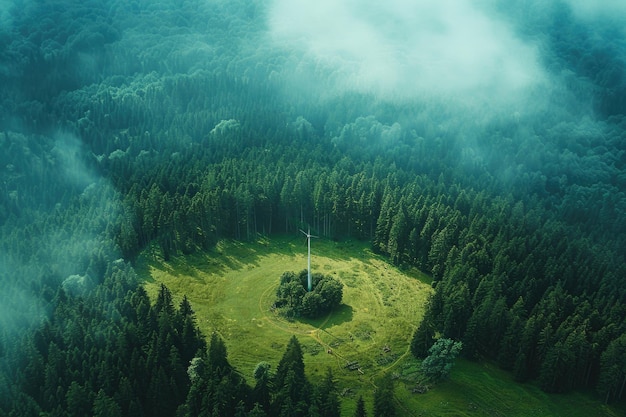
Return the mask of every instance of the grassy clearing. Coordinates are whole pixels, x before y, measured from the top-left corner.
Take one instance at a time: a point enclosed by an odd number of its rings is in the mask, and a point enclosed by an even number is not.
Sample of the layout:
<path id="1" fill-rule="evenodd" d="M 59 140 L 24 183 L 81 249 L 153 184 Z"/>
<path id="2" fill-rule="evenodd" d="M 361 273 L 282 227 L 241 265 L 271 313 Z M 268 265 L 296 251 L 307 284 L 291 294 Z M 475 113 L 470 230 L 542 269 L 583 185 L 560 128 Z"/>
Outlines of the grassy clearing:
<path id="1" fill-rule="evenodd" d="M 312 381 L 324 376 L 326 368 L 331 367 L 343 396 L 343 415 L 352 416 L 357 397 L 362 394 L 370 411 L 372 406 L 372 393 L 376 377 L 390 370 L 399 379 L 395 394 L 400 414 L 410 416 L 558 416 L 619 416 L 625 412 L 601 407 L 591 395 L 548 396 L 533 386 L 513 383 L 507 374 L 491 366 L 460 361 L 450 379 L 424 394 L 411 394 L 411 388 L 416 384 L 418 364 L 408 352 L 409 340 L 416 325 L 423 315 L 425 302 L 431 290 L 428 277 L 416 271 L 406 272 L 389 265 L 386 260 L 371 253 L 367 244 L 353 241 L 335 242 L 317 239 L 312 243 L 312 270 L 335 276 L 344 283 L 343 305 L 327 316 L 317 320 L 288 321 L 276 315 L 271 309 L 280 275 L 289 270 L 296 272 L 306 268 L 306 248 L 299 237 L 286 237 L 247 243 L 229 241 L 221 242 L 214 251 L 165 262 L 149 250 L 140 258 L 137 268 L 145 283 L 148 292 L 153 298 L 161 282 L 168 286 L 178 302 L 186 293 L 195 310 L 201 330 L 207 335 L 217 331 L 226 342 L 230 361 L 252 383 L 252 371 L 259 361 L 268 361 L 275 368 L 290 337 L 295 334 L 303 347 L 307 374 Z M 347 370 L 346 362 L 358 362 L 360 370 Z"/>
<path id="2" fill-rule="evenodd" d="M 463 360 L 458 360 L 449 380 L 443 382 L 434 387 L 427 394 L 411 394 L 411 384 L 398 384 L 395 395 L 399 405 L 405 408 L 405 416 L 448 416 L 545 417 L 555 416 L 574 417 L 616 417 L 625 415 L 626 407 L 608 407 L 601 404 L 593 393 L 572 393 L 565 395 L 551 395 L 543 392 L 534 384 L 520 384 L 513 381 L 510 374 L 489 363 L 476 363 Z M 418 363 L 408 359 L 400 368 L 410 368 Z"/>
<path id="3" fill-rule="evenodd" d="M 329 365 L 336 374 L 348 380 L 363 381 L 386 369 L 407 352 L 408 343 L 415 325 L 422 317 L 426 298 L 431 290 L 430 286 L 419 280 L 404 274 L 370 252 L 366 244 L 351 241 L 338 243 L 319 239 L 313 243 L 312 269 L 334 276 L 344 283 L 343 305 L 328 316 L 316 320 L 288 321 L 271 311 L 280 274 L 287 270 L 299 271 L 306 268 L 306 248 L 300 239 L 272 239 L 249 244 L 229 241 L 220 243 L 214 252 L 172 260 L 169 264 L 146 253 L 140 261 L 138 270 L 146 280 L 146 290 L 153 297 L 161 283 L 165 283 L 178 301 L 186 293 L 197 315 L 200 326 L 204 333 L 218 332 L 224 339 L 228 348 L 230 361 L 245 374 L 251 373 L 257 363 L 262 360 L 277 364 L 291 335 L 297 335 L 304 349 L 307 368 L 310 377 L 322 376 Z M 364 374 L 344 370 L 345 361 L 359 361 Z M 382 352 L 385 345 L 391 348 L 390 352 Z"/>

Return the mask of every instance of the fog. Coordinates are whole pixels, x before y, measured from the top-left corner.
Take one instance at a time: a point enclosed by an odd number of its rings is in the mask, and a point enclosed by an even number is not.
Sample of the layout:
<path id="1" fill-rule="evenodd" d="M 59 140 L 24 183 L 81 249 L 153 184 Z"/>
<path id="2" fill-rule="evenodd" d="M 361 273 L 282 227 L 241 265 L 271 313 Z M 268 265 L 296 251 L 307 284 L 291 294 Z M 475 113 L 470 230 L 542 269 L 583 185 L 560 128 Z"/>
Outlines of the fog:
<path id="1" fill-rule="evenodd" d="M 566 2 L 572 9 L 578 18 L 585 20 L 603 18 L 601 19 L 620 20 L 626 20 L 626 2 L 619 0 L 601 0 L 597 1 L 581 0 L 566 0 Z"/>
<path id="2" fill-rule="evenodd" d="M 210 245 L 214 238 L 243 236 L 240 230 L 267 214 L 270 226 L 284 213 L 286 232 L 297 188 L 304 199 L 316 173 L 351 172 L 358 167 L 374 167 L 362 177 L 387 178 L 390 189 L 397 177 L 421 178 L 426 187 L 431 181 L 452 194 L 463 187 L 484 196 L 539 207 L 585 232 L 591 242 L 609 229 L 607 241 L 623 239 L 626 224 L 624 115 L 626 111 L 626 1 L 540 0 L 359 0 L 138 0 L 134 1 L 0 0 L 0 286 L 0 368 L 2 364 L 2 337 L 7 340 L 46 319 L 58 289 L 83 297 L 98 287 L 111 260 L 126 256 L 131 260 L 149 245 L 153 253 L 171 251 L 173 256 Z M 264 176 L 234 175 L 222 184 L 221 172 L 249 163 L 276 174 L 272 184 L 263 189 Z M 324 155 L 299 155 L 290 141 Z M 210 228 L 203 215 L 215 213 L 219 227 Z M 299 212 L 325 206 L 318 198 L 308 209 L 300 200 Z M 382 181 L 370 194 L 375 201 L 382 192 Z M 370 208 L 370 229 L 376 221 L 375 210 Z M 264 155 L 254 161 L 244 159 L 251 155 Z M 329 180 L 313 191 L 319 195 Z"/>
<path id="3" fill-rule="evenodd" d="M 0 0 L 0 25 L 5 26 L 10 24 L 11 22 L 10 17 L 11 11 L 12 6 L 13 8 L 13 1 L 9 0 Z"/>
<path id="4" fill-rule="evenodd" d="M 10 171 L 3 168 L 0 174 L 6 191 L 14 197 L 12 202 L 3 201 L 0 229 L 3 238 L 0 242 L 0 283 L 3 289 L 0 293 L 0 326 L 10 336 L 40 322 L 47 314 L 47 303 L 62 283 L 64 288 L 73 293 L 80 293 L 91 288 L 104 271 L 104 261 L 119 256 L 106 234 L 107 229 L 116 221 L 120 205 L 117 194 L 108 181 L 102 178 L 85 165 L 86 152 L 79 138 L 65 132 L 57 132 L 52 137 L 31 135 L 27 141 L 22 135 L 0 130 L 1 144 L 11 152 L 9 156 L 14 164 Z"/>
<path id="5" fill-rule="evenodd" d="M 298 49 L 314 65 L 322 64 L 334 72 L 338 89 L 374 93 L 383 99 L 429 97 L 445 97 L 477 104 L 515 102 L 520 96 L 546 85 L 548 77 L 539 62 L 537 46 L 516 36 L 512 28 L 494 12 L 469 0 L 445 0 L 440 2 L 399 0 L 384 2 L 373 1 L 325 0 L 314 2 L 299 0 L 275 0 L 270 7 L 268 21 L 272 39 L 276 44 Z"/>
<path id="6" fill-rule="evenodd" d="M 422 135 L 430 139 L 445 134 L 462 138 L 473 161 L 486 159 L 475 140 L 483 135 L 481 121 L 495 121 L 511 130 L 507 134 L 520 143 L 531 139 L 536 142 L 535 120 L 548 125 L 567 125 L 572 132 L 592 125 L 594 131 L 602 131 L 602 125 L 593 125 L 595 85 L 588 75 L 556 54 L 547 34 L 540 31 L 551 24 L 556 6 L 570 7 L 573 17 L 591 28 L 602 28 L 602 22 L 624 20 L 626 5 L 618 1 L 590 2 L 576 0 L 513 2 L 502 5 L 492 0 L 443 0 L 438 2 L 395 0 L 385 2 L 345 0 L 273 0 L 267 3 L 255 2 L 229 6 L 229 2 L 202 3 L 195 16 L 188 16 L 167 2 L 142 4 L 141 26 L 91 25 L 89 19 L 71 28 L 66 45 L 44 38 L 39 45 L 26 36 L 14 42 L 12 54 L 40 53 L 44 58 L 62 56 L 55 69 L 65 86 L 50 88 L 57 94 L 73 87 L 88 104 L 91 92 L 80 92 L 86 82 L 119 75 L 121 81 L 105 87 L 136 98 L 148 77 L 160 89 L 163 77 L 203 69 L 229 72 L 234 77 L 259 73 L 252 82 L 265 82 L 263 65 L 271 69 L 269 80 L 287 89 L 312 93 L 297 99 L 322 109 L 326 102 L 318 97 L 339 99 L 347 93 L 361 94 L 367 110 L 385 101 L 410 108 L 395 120 L 387 114 L 383 122 L 375 112 L 362 111 L 322 132 L 308 121 L 309 115 L 292 114 L 291 125 L 326 136 L 346 150 L 356 141 L 358 148 L 376 142 L 397 142 L 398 137 Z M 76 197 L 107 186 L 84 162 L 90 138 L 56 129 L 47 137 L 49 147 L 40 152 L 32 150 L 40 170 L 54 169 L 31 180 L 47 184 L 63 184 Z M 18 85 L 31 86 L 19 76 L 38 74 L 42 80 L 55 80 L 53 72 L 36 73 L 37 64 L 27 59 L 18 62 L 13 55 L 0 55 L 0 74 Z M 225 112 L 222 122 L 214 125 L 213 134 L 239 129 L 245 123 Z M 0 21 L 4 30 L 11 24 L 13 1 L 0 0 Z M 3 119 L 8 120 L 13 116 L 6 110 L 20 107 L 10 100 L 28 93 L 19 91 L 3 96 Z M 64 277 L 71 276 L 70 283 L 84 282 L 86 270 L 62 268 Z M 608 44 L 602 36 L 590 29 L 583 46 Z M 63 30 L 53 27 L 44 27 L 38 35 L 64 39 Z M 21 204 L 24 191 L 18 187 L 6 190 L 8 198 Z M 105 227 L 71 238 L 76 242 L 89 242 Z M 127 158 L 126 145 L 115 151 L 108 150 L 109 160 Z M 624 36 L 610 38 L 614 52 L 623 53 Z M 37 17 L 46 13 L 27 1 L 27 9 Z M 94 218 L 110 219 L 112 215 L 96 207 Z M 21 118 L 24 130 L 29 129 L 27 115 Z M 93 39 L 83 45 L 68 39 Z M 92 75 L 67 80 L 73 73 Z M 11 183 L 18 174 L 6 171 Z M 41 199 L 58 199 L 62 196 L 43 195 Z M 85 253 L 92 253 L 92 245 L 84 245 Z M 42 103 L 24 106 L 29 111 Z M 65 120 L 53 124 L 73 123 L 77 120 Z M 140 75 L 144 67 L 150 76 Z M 593 69 L 595 55 L 589 59 Z M 137 92 L 129 87 L 137 83 Z M 112 7 L 111 22 L 116 18 Z M 419 131 L 408 131 L 418 125 Z"/>

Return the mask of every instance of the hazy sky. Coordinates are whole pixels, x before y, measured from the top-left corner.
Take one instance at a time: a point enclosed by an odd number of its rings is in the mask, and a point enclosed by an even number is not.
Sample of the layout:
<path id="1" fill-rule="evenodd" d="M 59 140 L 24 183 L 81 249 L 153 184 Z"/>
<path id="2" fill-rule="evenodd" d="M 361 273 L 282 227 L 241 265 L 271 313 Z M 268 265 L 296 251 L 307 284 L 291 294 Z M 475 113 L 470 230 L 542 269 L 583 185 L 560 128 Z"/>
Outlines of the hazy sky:
<path id="1" fill-rule="evenodd" d="M 269 24 L 272 38 L 279 44 L 300 49 L 306 57 L 333 69 L 343 87 L 388 96 L 419 96 L 429 94 L 497 100 L 510 98 L 542 83 L 546 76 L 539 64 L 535 45 L 521 41 L 504 21 L 469 0 L 442 0 L 435 2 L 424 0 L 389 0 L 385 2 L 370 0 L 320 0 L 313 2 L 302 0 L 275 0 L 270 7 Z"/>

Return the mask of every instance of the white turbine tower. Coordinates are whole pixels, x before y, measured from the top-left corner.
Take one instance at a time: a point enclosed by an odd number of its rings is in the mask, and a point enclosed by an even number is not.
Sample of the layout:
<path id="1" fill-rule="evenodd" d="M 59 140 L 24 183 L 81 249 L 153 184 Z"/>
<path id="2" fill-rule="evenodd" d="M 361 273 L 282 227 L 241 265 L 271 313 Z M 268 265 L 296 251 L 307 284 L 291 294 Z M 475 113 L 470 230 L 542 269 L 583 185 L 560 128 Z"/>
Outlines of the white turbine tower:
<path id="1" fill-rule="evenodd" d="M 308 251 L 308 262 L 307 266 L 308 278 L 308 292 L 312 291 L 311 265 L 311 239 L 312 237 L 317 238 L 317 236 L 314 236 L 310 234 L 310 228 L 309 226 L 308 232 L 304 232 L 301 228 L 300 231 L 307 237 Z"/>

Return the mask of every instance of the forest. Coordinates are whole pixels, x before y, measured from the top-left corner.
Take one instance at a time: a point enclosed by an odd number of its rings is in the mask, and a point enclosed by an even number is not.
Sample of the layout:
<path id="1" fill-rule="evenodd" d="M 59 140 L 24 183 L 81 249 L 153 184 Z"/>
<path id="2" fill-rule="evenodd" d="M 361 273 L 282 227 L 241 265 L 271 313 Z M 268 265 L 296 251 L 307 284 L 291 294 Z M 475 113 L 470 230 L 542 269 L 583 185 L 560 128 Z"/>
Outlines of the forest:
<path id="1" fill-rule="evenodd" d="M 186 416 L 339 415 L 332 373 L 323 381 L 306 381 L 297 339 L 293 338 L 275 372 L 260 363 L 254 386 L 229 364 L 219 336 L 200 334 L 189 302 L 174 305 L 166 287 L 152 303 L 134 272 L 133 261 L 152 244 L 164 259 L 210 250 L 222 239 L 253 240 L 260 235 L 298 234 L 301 227 L 327 239 L 361 239 L 400 268 L 416 267 L 432 276 L 435 292 L 412 338 L 411 352 L 422 358 L 439 336 L 463 343 L 461 355 L 474 361 L 493 361 L 521 382 L 534 381 L 547 393 L 593 390 L 601 403 L 623 403 L 626 393 L 626 83 L 626 7 L 608 1 L 594 6 L 574 1 L 444 2 L 440 5 L 394 0 L 386 6 L 367 0 L 358 7 L 349 2 L 230 0 L 146 1 L 0 0 L 0 307 L 0 416 Z M 373 415 L 393 415 L 385 402 L 389 381 L 381 381 Z"/>

